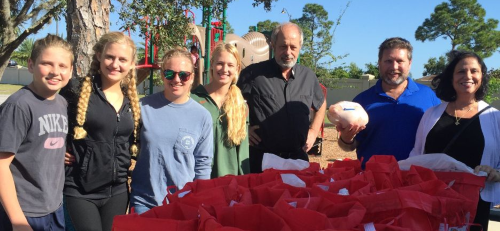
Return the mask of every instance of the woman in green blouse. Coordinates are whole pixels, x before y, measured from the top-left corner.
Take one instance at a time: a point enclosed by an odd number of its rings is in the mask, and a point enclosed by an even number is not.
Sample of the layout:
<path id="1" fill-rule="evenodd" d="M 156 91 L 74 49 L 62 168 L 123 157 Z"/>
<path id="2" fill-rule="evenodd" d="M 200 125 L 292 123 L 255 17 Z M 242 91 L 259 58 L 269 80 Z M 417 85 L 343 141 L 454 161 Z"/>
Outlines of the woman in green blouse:
<path id="1" fill-rule="evenodd" d="M 203 106 L 211 113 L 213 121 L 214 139 L 214 159 L 211 177 L 214 178 L 227 175 L 240 175 L 249 173 L 249 148 L 247 128 L 248 124 L 248 113 L 247 106 L 243 98 L 240 90 L 236 85 L 241 69 L 241 60 L 236 47 L 230 44 L 221 43 L 214 49 L 211 61 L 210 72 L 210 83 L 204 86 L 200 85 L 192 91 L 192 98 Z"/>

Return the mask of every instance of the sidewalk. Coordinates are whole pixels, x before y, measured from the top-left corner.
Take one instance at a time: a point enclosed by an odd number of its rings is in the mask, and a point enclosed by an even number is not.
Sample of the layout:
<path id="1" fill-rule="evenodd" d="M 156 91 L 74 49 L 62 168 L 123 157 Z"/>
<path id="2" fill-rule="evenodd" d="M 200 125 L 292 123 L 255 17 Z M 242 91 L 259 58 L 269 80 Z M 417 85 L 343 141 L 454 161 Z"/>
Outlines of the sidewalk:
<path id="1" fill-rule="evenodd" d="M 1 104 L 10 96 L 8 95 L 1 95 L 0 93 L 0 104 Z"/>
<path id="2" fill-rule="evenodd" d="M 500 222 L 490 220 L 488 226 L 488 230 L 500 230 Z"/>
<path id="3" fill-rule="evenodd" d="M 500 209 L 498 208 L 494 208 L 492 209 L 491 210 L 490 215 L 489 219 L 490 218 L 488 230 L 500 230 Z"/>

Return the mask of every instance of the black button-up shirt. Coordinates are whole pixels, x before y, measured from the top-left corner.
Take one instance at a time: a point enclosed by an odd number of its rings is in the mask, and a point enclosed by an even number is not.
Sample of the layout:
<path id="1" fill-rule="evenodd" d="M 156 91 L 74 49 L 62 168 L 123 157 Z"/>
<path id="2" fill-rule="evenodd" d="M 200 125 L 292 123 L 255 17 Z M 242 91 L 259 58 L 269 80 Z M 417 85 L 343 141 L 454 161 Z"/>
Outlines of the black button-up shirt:
<path id="1" fill-rule="evenodd" d="M 244 97 L 247 101 L 250 110 L 250 126 L 259 125 L 260 129 L 256 131 L 262 140 L 257 148 L 265 152 L 277 153 L 284 152 L 296 152 L 304 146 L 307 138 L 310 121 L 310 107 L 316 111 L 321 107 L 324 100 L 324 96 L 316 76 L 312 70 L 297 63 L 292 69 L 292 74 L 287 82 L 283 76 L 281 69 L 274 59 L 250 65 L 242 71 L 237 85 L 241 90 Z"/>

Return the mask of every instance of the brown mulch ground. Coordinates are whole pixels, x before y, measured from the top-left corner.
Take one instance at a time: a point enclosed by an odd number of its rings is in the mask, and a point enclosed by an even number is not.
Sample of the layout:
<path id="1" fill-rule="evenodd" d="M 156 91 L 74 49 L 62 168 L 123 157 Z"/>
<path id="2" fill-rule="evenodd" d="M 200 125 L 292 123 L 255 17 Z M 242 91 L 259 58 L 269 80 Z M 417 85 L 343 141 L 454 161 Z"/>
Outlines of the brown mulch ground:
<path id="1" fill-rule="evenodd" d="M 344 151 L 338 146 L 337 141 L 337 136 L 338 134 L 335 128 L 331 126 L 325 125 L 324 132 L 323 143 L 322 147 L 323 149 L 320 156 L 315 156 L 311 155 L 309 156 L 310 162 L 315 162 L 320 163 L 321 167 L 323 168 L 327 166 L 329 162 L 345 158 L 356 159 L 356 152 L 354 151 L 348 152 Z"/>

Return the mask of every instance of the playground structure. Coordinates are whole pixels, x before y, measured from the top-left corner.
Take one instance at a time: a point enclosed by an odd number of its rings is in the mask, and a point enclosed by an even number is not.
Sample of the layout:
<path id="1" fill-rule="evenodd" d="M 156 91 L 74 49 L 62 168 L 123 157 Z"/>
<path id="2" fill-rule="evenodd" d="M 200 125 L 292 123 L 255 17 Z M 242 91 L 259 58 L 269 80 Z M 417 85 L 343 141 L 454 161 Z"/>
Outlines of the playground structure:
<path id="1" fill-rule="evenodd" d="M 193 14 L 193 23 L 190 24 L 191 34 L 193 43 L 198 47 L 199 55 L 198 68 L 195 68 L 193 88 L 200 84 L 205 84 L 209 82 L 208 76 L 210 61 L 210 56 L 211 52 L 218 43 L 224 42 L 232 44 L 237 48 L 242 60 L 242 69 L 253 63 L 257 63 L 271 58 L 270 47 L 270 39 L 260 32 L 249 32 L 241 37 L 234 34 L 225 34 L 224 28 L 221 22 L 210 22 L 210 35 L 207 36 L 205 27 L 196 26 L 194 22 L 194 14 L 190 11 L 186 10 L 186 18 L 189 13 Z M 160 60 L 157 53 L 159 49 L 152 42 L 152 35 L 146 32 L 145 39 L 145 58 L 136 65 L 137 73 L 137 85 L 149 78 L 149 94 L 153 93 L 153 72 L 161 67 L 157 64 Z M 209 48 L 208 52 L 206 42 L 207 38 L 210 39 Z M 146 16 L 143 20 L 149 20 Z"/>
<path id="2" fill-rule="evenodd" d="M 226 34 L 224 42 L 232 44 L 236 47 L 240 55 L 242 62 L 242 69 L 251 64 L 256 63 L 270 59 L 269 44 L 269 39 L 266 38 L 264 34 L 257 32 L 250 32 L 241 37 L 237 35 L 233 34 Z M 199 69 L 197 73 L 196 72 L 195 83 L 196 85 L 201 84 L 206 84 L 208 81 L 203 82 L 203 70 L 208 71 L 209 67 L 205 68 L 206 49 L 205 48 L 205 28 L 197 26 L 198 27 L 193 28 L 193 36 L 198 35 L 200 47 L 200 52 Z M 212 39 L 211 44 L 211 52 L 215 46 L 224 41 L 220 40 L 215 43 Z"/>
<path id="3" fill-rule="evenodd" d="M 270 40 L 263 34 L 259 32 L 250 32 L 241 37 L 234 34 L 226 34 L 226 42 L 235 45 L 242 59 L 242 69 L 253 63 L 257 63 L 266 60 L 270 59 Z M 198 47 L 200 54 L 199 66 L 196 70 L 195 75 L 195 85 L 203 84 L 203 73 L 205 69 L 204 60 L 206 58 L 205 39 L 205 28 L 191 24 L 192 31 L 191 35 L 196 38 L 199 47 Z M 161 68 L 149 59 L 150 56 L 145 58 L 144 63 L 136 66 L 138 73 L 137 71 L 138 84 L 144 81 L 150 74 L 151 69 L 155 70 Z M 211 50 L 222 41 L 216 42 L 211 41 Z M 146 54 L 150 51 L 147 47 L 146 49 Z M 148 42 L 148 38 L 146 38 L 146 45 Z M 154 52 L 156 52 L 157 48 L 154 48 Z"/>

